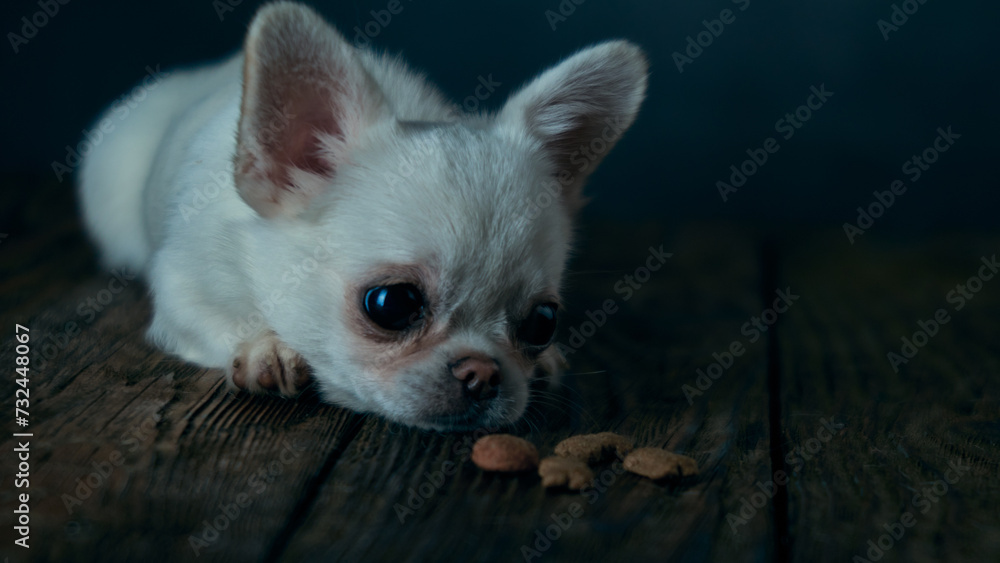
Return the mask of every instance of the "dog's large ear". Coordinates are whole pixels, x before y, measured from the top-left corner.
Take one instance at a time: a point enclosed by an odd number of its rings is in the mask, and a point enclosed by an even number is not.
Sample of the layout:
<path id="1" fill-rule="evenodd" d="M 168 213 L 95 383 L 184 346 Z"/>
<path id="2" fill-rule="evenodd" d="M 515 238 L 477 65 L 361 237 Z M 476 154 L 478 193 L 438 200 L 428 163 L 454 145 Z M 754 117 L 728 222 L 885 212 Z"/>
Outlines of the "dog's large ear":
<path id="1" fill-rule="evenodd" d="M 293 216 L 302 211 L 311 199 L 328 184 L 351 143 L 365 127 L 382 116 L 387 110 L 380 90 L 361 64 L 353 48 L 315 12 L 299 4 L 281 2 L 265 6 L 256 14 L 247 35 L 244 52 L 243 89 L 235 168 L 235 184 L 242 199 L 264 217 Z"/>
<path id="2" fill-rule="evenodd" d="M 511 97 L 501 112 L 500 121 L 506 124 L 514 123 L 525 128 L 528 134 L 540 141 L 545 153 L 555 164 L 555 178 L 561 186 L 563 200 L 571 211 L 583 204 L 580 194 L 586 178 L 634 121 L 646 92 L 648 64 L 643 52 L 634 44 L 620 40 L 602 43 L 579 52 L 542 74 Z"/>

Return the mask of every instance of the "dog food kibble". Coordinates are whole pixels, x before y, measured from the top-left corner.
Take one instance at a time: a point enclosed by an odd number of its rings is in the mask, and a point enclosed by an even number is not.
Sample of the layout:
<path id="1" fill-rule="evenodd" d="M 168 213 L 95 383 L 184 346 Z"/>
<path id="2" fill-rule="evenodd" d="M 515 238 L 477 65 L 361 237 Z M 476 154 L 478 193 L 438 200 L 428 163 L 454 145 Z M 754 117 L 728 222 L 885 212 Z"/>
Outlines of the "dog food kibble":
<path id="1" fill-rule="evenodd" d="M 698 475 L 697 462 L 692 458 L 657 448 L 640 448 L 631 452 L 624 460 L 623 465 L 626 470 L 655 480 L 667 477 L 684 477 Z"/>
<path id="2" fill-rule="evenodd" d="M 567 457 L 549 457 L 542 460 L 538 469 L 538 473 L 542 479 L 542 486 L 547 487 L 559 487 L 564 486 L 569 489 L 576 490 L 582 489 L 594 480 L 594 474 L 586 464 L 579 460 Z"/>
<path id="3" fill-rule="evenodd" d="M 536 468 L 539 462 L 538 452 L 534 445 L 521 438 L 507 434 L 495 434 L 482 437 L 474 444 L 471 457 L 472 461 L 483 470 L 505 472 L 515 472 L 526 471 Z"/>
<path id="4" fill-rule="evenodd" d="M 555 450 L 556 455 L 575 459 L 591 465 L 604 462 L 616 456 L 623 457 L 633 449 L 633 443 L 625 437 L 609 432 L 574 436 L 566 439 L 556 445 Z"/>

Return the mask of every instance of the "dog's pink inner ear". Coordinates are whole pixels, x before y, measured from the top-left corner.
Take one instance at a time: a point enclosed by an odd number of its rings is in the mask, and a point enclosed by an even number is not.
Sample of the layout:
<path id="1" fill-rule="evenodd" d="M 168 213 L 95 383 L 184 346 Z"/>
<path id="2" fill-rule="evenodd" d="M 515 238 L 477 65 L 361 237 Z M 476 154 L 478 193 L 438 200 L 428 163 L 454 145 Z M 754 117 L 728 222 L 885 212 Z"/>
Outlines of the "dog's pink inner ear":
<path id="1" fill-rule="evenodd" d="M 317 115 L 306 124 L 315 127 L 298 127 L 289 132 L 289 136 L 283 146 L 279 147 L 285 153 L 278 156 L 279 160 L 285 160 L 289 165 L 306 171 L 325 176 L 331 176 L 333 172 L 333 164 L 324 159 L 320 154 L 320 146 L 317 136 L 318 131 L 337 136 L 338 131 L 335 121 L 327 116 Z"/>
<path id="2" fill-rule="evenodd" d="M 235 161 L 236 187 L 242 199 L 264 217 L 294 216 L 300 213 L 316 195 L 328 188 L 338 165 L 345 157 L 347 147 L 365 124 L 374 120 L 382 108 L 381 94 L 358 60 L 353 48 L 315 12 L 301 5 L 288 3 L 276 3 L 263 7 L 250 26 L 246 41 L 242 100 Z"/>
<path id="3" fill-rule="evenodd" d="M 546 155 L 555 167 L 553 172 L 563 187 L 563 201 L 571 211 L 582 204 L 581 189 L 587 177 L 634 120 L 645 95 L 648 64 L 641 50 L 626 41 L 611 41 L 583 50 L 543 73 L 512 96 L 501 113 L 501 119 L 522 125 L 528 134 L 540 141 Z"/>
<path id="4" fill-rule="evenodd" d="M 335 167 L 334 157 L 326 149 L 323 137 L 332 137 L 342 142 L 345 133 L 338 114 L 337 100 L 330 97 L 329 91 L 311 86 L 300 74 L 284 72 L 279 69 L 246 69 L 243 102 L 240 121 L 236 161 L 237 188 L 242 198 L 263 216 L 293 215 L 302 210 L 321 188 L 321 181 L 333 178 Z"/>
<path id="5" fill-rule="evenodd" d="M 276 75 L 269 80 L 284 81 L 285 89 L 272 100 L 265 102 L 267 109 L 259 108 L 262 114 L 258 117 L 257 132 L 262 157 L 271 161 L 268 173 L 271 180 L 281 189 L 290 189 L 293 181 L 290 173 L 293 168 L 325 177 L 332 177 L 335 165 L 323 151 L 322 134 L 343 140 L 344 134 L 342 126 L 336 115 L 335 101 L 328 98 L 325 93 L 304 85 L 298 91 L 294 87 L 294 77 Z"/>

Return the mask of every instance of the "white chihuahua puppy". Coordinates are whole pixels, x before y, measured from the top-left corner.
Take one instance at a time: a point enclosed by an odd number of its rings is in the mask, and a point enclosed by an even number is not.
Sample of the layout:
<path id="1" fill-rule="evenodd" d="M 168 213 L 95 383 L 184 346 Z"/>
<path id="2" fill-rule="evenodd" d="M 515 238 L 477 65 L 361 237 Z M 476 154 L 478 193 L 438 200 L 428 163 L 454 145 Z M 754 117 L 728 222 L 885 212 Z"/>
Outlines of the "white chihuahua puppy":
<path id="1" fill-rule="evenodd" d="M 154 315 L 147 337 L 165 351 L 203 366 L 224 369 L 228 380 L 241 389 L 295 396 L 311 379 L 325 401 L 426 429 L 464 429 L 514 423 L 527 408 L 529 380 L 539 371 L 559 374 L 563 357 L 552 344 L 562 275 L 571 241 L 571 225 L 586 177 L 635 118 L 646 90 L 647 61 L 639 48 L 625 41 L 606 42 L 577 53 L 519 90 L 496 115 L 459 115 L 434 87 L 399 61 L 353 47 L 309 7 L 284 2 L 265 5 L 253 19 L 242 52 L 223 63 L 171 75 L 137 104 L 130 117 L 89 153 L 81 171 L 80 194 L 85 224 L 99 245 L 105 265 L 142 271 L 152 290 Z"/>

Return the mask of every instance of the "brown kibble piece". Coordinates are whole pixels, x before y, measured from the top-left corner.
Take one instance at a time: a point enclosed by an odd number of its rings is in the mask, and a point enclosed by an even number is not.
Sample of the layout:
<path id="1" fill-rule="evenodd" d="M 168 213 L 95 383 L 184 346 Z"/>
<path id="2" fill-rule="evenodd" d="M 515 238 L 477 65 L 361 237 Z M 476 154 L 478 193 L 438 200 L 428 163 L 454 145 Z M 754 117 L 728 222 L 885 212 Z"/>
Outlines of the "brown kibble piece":
<path id="1" fill-rule="evenodd" d="M 630 440 L 620 435 L 609 432 L 574 436 L 566 439 L 556 445 L 555 450 L 556 455 L 575 459 L 591 465 L 607 461 L 615 456 L 624 457 L 632 450 L 633 444 Z"/>
<path id="2" fill-rule="evenodd" d="M 542 460 L 539 465 L 538 472 L 542 479 L 542 486 L 547 487 L 557 487 L 564 486 L 569 489 L 576 490 L 582 489 L 594 480 L 594 474 L 584 462 L 573 458 L 565 457 L 549 457 Z"/>
<path id="3" fill-rule="evenodd" d="M 482 437 L 474 444 L 471 457 L 472 461 L 480 468 L 487 471 L 512 472 L 528 471 L 537 467 L 539 460 L 537 449 L 529 442 L 521 438 L 507 434 L 495 434 Z"/>
<path id="4" fill-rule="evenodd" d="M 631 452 L 624 460 L 623 465 L 626 470 L 655 480 L 667 477 L 685 477 L 697 475 L 698 471 L 697 462 L 692 458 L 657 448 L 640 448 Z"/>

